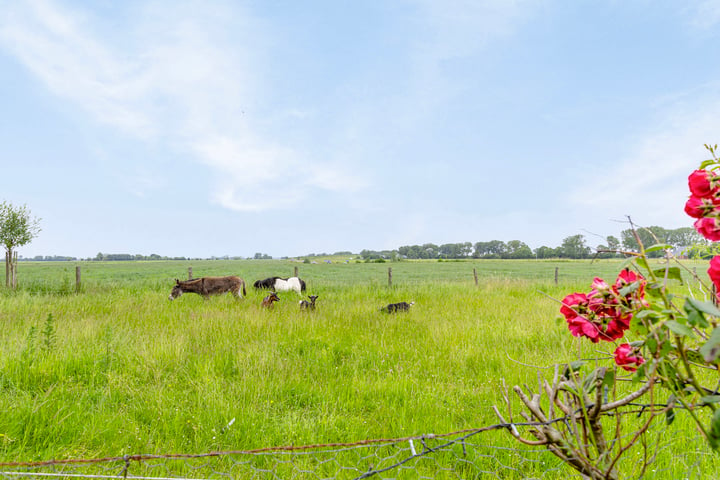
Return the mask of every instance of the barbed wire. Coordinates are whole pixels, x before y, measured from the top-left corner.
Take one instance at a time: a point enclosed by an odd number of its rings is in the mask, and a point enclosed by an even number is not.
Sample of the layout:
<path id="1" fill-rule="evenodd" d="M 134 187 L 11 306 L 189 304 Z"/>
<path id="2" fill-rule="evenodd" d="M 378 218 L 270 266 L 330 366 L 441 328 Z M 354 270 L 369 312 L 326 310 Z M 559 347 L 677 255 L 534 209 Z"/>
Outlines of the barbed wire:
<path id="1" fill-rule="evenodd" d="M 564 464 L 544 448 L 518 446 L 504 430 L 526 430 L 564 420 L 558 419 L 552 422 L 501 423 L 484 427 L 439 434 L 426 434 L 393 438 L 367 439 L 353 442 L 304 445 L 290 445 L 200 453 L 138 454 L 92 458 L 0 462 L 0 478 L 13 479 L 42 478 L 82 478 L 152 480 L 217 479 L 222 478 L 356 480 L 371 478 L 384 479 L 486 478 L 521 479 L 582 478 L 579 474 Z M 629 455 L 622 464 L 625 478 L 637 478 L 638 472 L 644 472 L 644 478 L 712 478 L 720 465 L 720 459 L 712 455 L 699 436 L 686 438 L 666 434 L 669 425 L 658 422 L 651 434 L 654 443 L 651 448 L 655 469 L 646 471 L 647 457 Z"/>

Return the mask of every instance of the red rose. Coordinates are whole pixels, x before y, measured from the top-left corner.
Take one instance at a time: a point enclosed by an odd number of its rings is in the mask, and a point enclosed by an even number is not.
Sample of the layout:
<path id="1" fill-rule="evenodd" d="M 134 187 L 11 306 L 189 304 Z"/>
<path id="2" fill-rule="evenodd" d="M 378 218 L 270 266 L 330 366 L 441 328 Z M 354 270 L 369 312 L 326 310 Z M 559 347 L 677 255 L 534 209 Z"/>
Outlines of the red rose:
<path id="1" fill-rule="evenodd" d="M 587 295 L 583 293 L 573 293 L 565 297 L 562 302 L 561 313 L 565 316 L 570 332 L 577 337 L 584 336 L 590 339 L 594 343 L 598 343 L 600 332 L 599 326 L 588 319 L 588 315 L 593 315 L 588 308 L 589 304 L 589 300 Z"/>
<path id="2" fill-rule="evenodd" d="M 582 316 L 576 316 L 575 318 L 567 321 L 569 330 L 573 336 L 579 337 L 582 336 L 586 337 L 596 344 L 600 340 L 601 332 L 599 326 Z"/>
<path id="3" fill-rule="evenodd" d="M 703 170 L 696 170 L 689 175 L 688 180 L 689 188 L 692 194 L 699 197 L 709 197 L 717 185 L 717 178 L 714 173 Z"/>
<path id="4" fill-rule="evenodd" d="M 609 323 L 605 332 L 603 339 L 608 341 L 620 339 L 624 336 L 624 332 L 629 329 L 632 317 L 632 313 L 622 313 L 618 310 Z"/>
<path id="5" fill-rule="evenodd" d="M 617 347 L 614 353 L 615 364 L 628 371 L 633 372 L 637 370 L 636 367 L 645 363 L 645 359 L 639 354 L 635 350 L 630 344 L 625 343 Z"/>
<path id="6" fill-rule="evenodd" d="M 577 317 L 579 312 L 583 312 L 587 309 L 588 299 L 586 294 L 582 293 L 574 293 L 566 296 L 562 301 L 562 306 L 560 311 L 565 317 L 568 322 L 576 317 Z"/>
<path id="7" fill-rule="evenodd" d="M 703 198 L 699 197 L 692 195 L 694 196 L 690 196 L 685 205 L 684 210 L 690 217 L 697 218 L 701 218 L 705 216 L 706 210 L 706 203 Z"/>
<path id="8" fill-rule="evenodd" d="M 711 280 L 716 288 L 716 292 L 720 292 L 720 256 L 715 256 L 710 260 L 709 265 L 708 274 Z"/>
<path id="9" fill-rule="evenodd" d="M 714 241 L 720 241 L 720 225 L 717 218 L 711 217 L 705 217 L 699 219 L 694 222 L 694 226 L 697 231 L 704 237 L 709 240 Z"/>

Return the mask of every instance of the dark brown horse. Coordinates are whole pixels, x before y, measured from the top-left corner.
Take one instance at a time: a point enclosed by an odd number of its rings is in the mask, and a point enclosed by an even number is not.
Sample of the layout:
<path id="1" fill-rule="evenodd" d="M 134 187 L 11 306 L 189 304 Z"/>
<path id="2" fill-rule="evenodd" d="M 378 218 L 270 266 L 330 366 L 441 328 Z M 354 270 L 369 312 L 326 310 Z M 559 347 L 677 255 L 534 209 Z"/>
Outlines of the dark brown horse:
<path id="1" fill-rule="evenodd" d="M 241 278 L 236 276 L 226 276 L 224 277 L 205 277 L 184 281 L 176 279 L 176 283 L 173 287 L 168 300 L 173 300 L 185 293 L 196 293 L 203 296 L 206 300 L 211 295 L 226 293 L 230 293 L 239 298 L 242 291 L 242 296 L 246 295 L 245 281 Z"/>

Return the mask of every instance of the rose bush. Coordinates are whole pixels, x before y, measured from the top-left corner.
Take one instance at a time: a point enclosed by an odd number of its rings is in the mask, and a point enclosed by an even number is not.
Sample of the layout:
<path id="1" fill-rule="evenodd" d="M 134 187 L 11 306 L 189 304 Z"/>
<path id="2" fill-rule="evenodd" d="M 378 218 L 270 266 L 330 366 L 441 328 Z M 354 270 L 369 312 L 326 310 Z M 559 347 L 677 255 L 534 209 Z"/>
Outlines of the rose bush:
<path id="1" fill-rule="evenodd" d="M 567 364 L 561 375 L 557 365 L 552 382 L 545 381 L 538 392 L 529 395 L 518 386 L 513 389 L 530 413 L 522 413 L 524 419 L 536 422 L 531 430 L 535 440 L 526 439 L 514 428 L 510 433 L 521 442 L 533 445 L 544 445 L 554 454 L 588 478 L 620 478 L 616 466 L 621 456 L 647 433 L 651 424 L 661 417 L 670 425 L 675 417 L 675 410 L 687 412 L 712 449 L 720 451 L 720 397 L 718 376 L 720 353 L 720 310 L 717 306 L 720 289 L 720 255 L 710 259 L 708 271 L 709 285 L 675 259 L 669 244 L 643 245 L 633 225 L 639 251 L 623 252 L 630 260 L 612 284 L 596 276 L 587 292 L 573 292 L 561 300 L 560 312 L 571 334 L 596 344 L 612 345 L 610 368 L 594 359 L 595 369 L 588 373 L 582 370 L 589 361 L 581 360 Z M 715 153 L 717 147 L 706 146 L 713 156 L 688 176 L 689 195 L 684 212 L 696 219 L 693 226 L 706 239 L 715 242 L 720 241 L 720 163 Z M 674 293 L 673 281 L 683 282 L 689 278 L 694 282 L 689 295 Z M 630 414 L 633 420 L 627 422 L 631 440 L 626 446 L 614 440 L 625 436 L 621 419 Z M 658 267 L 650 264 L 648 253 L 665 250 L 665 262 Z M 616 418 L 614 434 L 606 434 L 607 424 L 602 421 L 604 414 Z M 639 416 L 630 406 L 643 397 L 645 402 Z M 641 474 L 655 458 L 649 454 L 641 465 Z"/>

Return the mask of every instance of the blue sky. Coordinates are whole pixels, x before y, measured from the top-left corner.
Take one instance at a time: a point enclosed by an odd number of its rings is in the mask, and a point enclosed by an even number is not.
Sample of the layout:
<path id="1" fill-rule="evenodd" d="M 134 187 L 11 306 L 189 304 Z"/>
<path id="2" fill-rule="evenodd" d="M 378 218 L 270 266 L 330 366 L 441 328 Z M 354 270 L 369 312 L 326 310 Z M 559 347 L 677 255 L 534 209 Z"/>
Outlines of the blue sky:
<path id="1" fill-rule="evenodd" d="M 720 142 L 720 1 L 529 1 L 515 0 L 220 1 L 0 0 L 0 82 L 3 100 L 0 112 L 0 200 L 27 206 L 41 221 L 42 232 L 19 254 L 93 257 L 99 252 L 198 257 L 267 253 L 277 257 L 326 252 L 392 249 L 411 244 L 522 240 L 532 248 L 560 245 L 565 237 L 582 233 L 591 247 L 627 228 L 627 215 L 639 226 L 688 227 L 692 221 L 683 213 L 688 173 L 709 156 L 702 144 Z"/>

